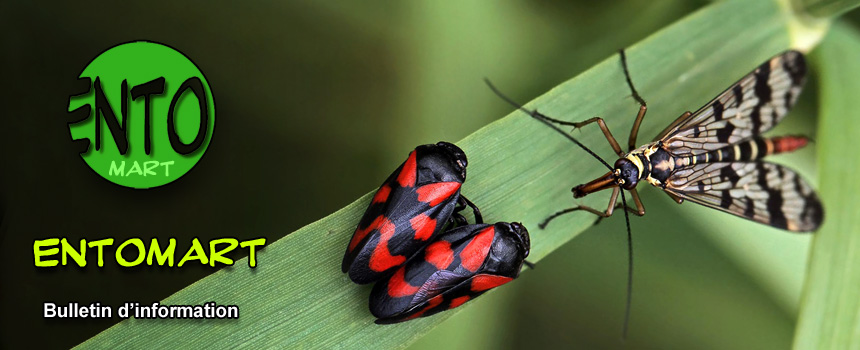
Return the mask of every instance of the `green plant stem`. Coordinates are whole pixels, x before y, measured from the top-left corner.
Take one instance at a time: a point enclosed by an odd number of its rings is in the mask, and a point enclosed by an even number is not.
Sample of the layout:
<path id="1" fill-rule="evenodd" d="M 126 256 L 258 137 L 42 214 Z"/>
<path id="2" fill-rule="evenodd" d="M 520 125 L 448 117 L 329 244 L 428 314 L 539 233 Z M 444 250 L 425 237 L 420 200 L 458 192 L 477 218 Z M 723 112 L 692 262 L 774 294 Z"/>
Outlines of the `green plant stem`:
<path id="1" fill-rule="evenodd" d="M 857 176 L 860 172 L 860 157 L 840 151 L 856 143 L 858 133 L 854 127 L 857 115 L 856 92 L 860 90 L 860 61 L 860 32 L 846 25 L 839 25 L 834 27 L 813 58 L 820 78 L 820 119 L 817 139 L 819 155 L 820 196 L 826 208 L 824 223 L 814 239 L 794 345 L 794 349 L 860 349 L 860 266 L 860 220 L 856 202 L 860 187 Z"/>
<path id="2" fill-rule="evenodd" d="M 795 5 L 799 12 L 804 13 L 816 18 L 835 18 L 859 6 L 860 6 L 860 0 L 795 0 Z"/>

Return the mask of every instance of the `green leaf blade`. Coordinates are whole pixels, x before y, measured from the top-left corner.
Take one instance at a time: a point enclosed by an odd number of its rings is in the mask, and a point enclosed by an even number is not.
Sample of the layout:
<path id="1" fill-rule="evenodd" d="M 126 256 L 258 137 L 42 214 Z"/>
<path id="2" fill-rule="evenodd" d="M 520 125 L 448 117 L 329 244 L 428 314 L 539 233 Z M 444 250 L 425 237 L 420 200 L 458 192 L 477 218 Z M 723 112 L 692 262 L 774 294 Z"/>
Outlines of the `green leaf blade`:
<path id="1" fill-rule="evenodd" d="M 391 326 L 376 326 L 366 307 L 370 287 L 353 285 L 339 270 L 343 251 L 371 195 L 366 195 L 348 206 L 273 243 L 258 254 L 258 268 L 249 270 L 245 259 L 195 283 L 162 301 L 166 305 L 205 303 L 209 301 L 240 306 L 241 316 L 239 320 L 126 320 L 78 346 L 84 348 L 194 347 L 199 348 L 269 347 L 288 348 L 403 348 L 459 310 Z M 628 49 L 632 79 L 651 106 L 641 130 L 641 144 L 693 105 L 700 106 L 765 59 L 789 47 L 792 22 L 778 4 L 770 1 L 726 1 L 706 7 Z M 574 214 L 557 220 L 548 230 L 537 229 L 537 223 L 556 210 L 574 205 L 569 190 L 578 180 L 596 177 L 606 171 L 598 162 L 550 130 L 518 111 L 457 142 L 469 154 L 469 178 L 462 191 L 481 206 L 487 221 L 522 221 L 530 230 L 533 245 L 530 260 L 538 261 L 592 225 L 594 217 Z M 589 70 L 555 88 L 527 105 L 551 116 L 573 121 L 601 115 L 623 141 L 638 108 L 630 96 L 616 55 Z M 597 127 L 573 134 L 612 163 L 612 154 Z M 575 203 L 601 208 L 607 206 L 604 196 L 591 196 Z M 495 81 L 503 91 L 511 82 Z M 487 98 L 504 104 L 487 90 Z"/>

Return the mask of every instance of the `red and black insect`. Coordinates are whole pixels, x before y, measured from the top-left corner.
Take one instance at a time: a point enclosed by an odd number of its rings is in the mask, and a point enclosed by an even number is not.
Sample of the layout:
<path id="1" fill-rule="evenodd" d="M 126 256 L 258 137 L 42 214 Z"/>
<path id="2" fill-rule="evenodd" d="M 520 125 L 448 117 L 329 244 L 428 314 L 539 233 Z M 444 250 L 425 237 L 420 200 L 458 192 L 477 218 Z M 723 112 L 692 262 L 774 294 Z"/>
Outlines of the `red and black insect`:
<path id="1" fill-rule="evenodd" d="M 493 288 L 509 282 L 517 277 L 529 253 L 530 243 L 528 231 L 519 223 L 507 223 L 501 222 L 494 225 L 482 224 L 461 226 L 442 233 L 436 240 L 398 269 L 388 279 L 379 281 L 374 287 L 370 296 L 370 311 L 377 318 L 376 323 L 383 324 L 395 323 L 429 315 L 455 308 Z"/>
<path id="2" fill-rule="evenodd" d="M 382 185 L 373 197 L 369 206 L 359 223 L 347 248 L 342 264 L 342 271 L 349 274 L 350 279 L 355 283 L 366 284 L 380 279 L 403 264 L 420 250 L 435 240 L 439 233 L 452 225 L 466 225 L 466 220 L 459 212 L 467 206 L 472 208 L 476 223 L 482 223 L 482 217 L 476 206 L 460 194 L 460 188 L 466 177 L 467 160 L 463 151 L 455 145 L 445 142 L 435 144 L 421 145 L 411 152 L 408 158 Z"/>

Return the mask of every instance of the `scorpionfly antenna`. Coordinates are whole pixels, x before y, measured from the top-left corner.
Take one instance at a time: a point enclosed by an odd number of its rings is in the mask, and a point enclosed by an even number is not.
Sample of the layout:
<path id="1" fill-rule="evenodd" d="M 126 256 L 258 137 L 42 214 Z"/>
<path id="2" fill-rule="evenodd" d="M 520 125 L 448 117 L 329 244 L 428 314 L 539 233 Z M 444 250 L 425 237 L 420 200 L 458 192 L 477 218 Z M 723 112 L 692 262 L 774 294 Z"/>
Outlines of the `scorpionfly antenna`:
<path id="1" fill-rule="evenodd" d="M 598 160 L 609 169 L 612 170 L 614 169 L 603 159 L 566 132 L 551 123 L 560 121 L 546 116 L 540 113 L 536 110 L 531 111 L 509 98 L 498 90 L 487 78 L 483 78 L 485 82 L 495 94 L 516 108 L 545 124 L 576 144 L 591 155 Z"/>
<path id="2" fill-rule="evenodd" d="M 614 171 L 613 167 L 600 157 L 573 137 L 573 136 L 557 127 L 553 123 L 564 125 L 569 125 L 569 123 L 546 116 L 540 113 L 536 109 L 531 111 L 504 95 L 485 77 L 484 81 L 494 93 L 507 102 L 535 119 L 540 121 L 573 142 L 607 167 L 610 171 Z M 624 212 L 627 231 L 628 245 L 628 265 L 627 288 L 627 294 L 622 334 L 622 339 L 626 339 L 631 309 L 632 299 L 633 250 L 632 243 L 632 236 L 626 200 L 623 189 L 621 195 L 622 204 L 625 209 Z M 644 101 L 639 95 L 634 88 L 627 72 L 626 63 L 622 52 L 622 62 L 629 85 L 633 91 L 633 97 L 644 105 Z M 578 208 L 571 208 L 552 215 L 541 223 L 539 226 L 542 230 L 550 220 L 562 214 L 578 210 Z"/>

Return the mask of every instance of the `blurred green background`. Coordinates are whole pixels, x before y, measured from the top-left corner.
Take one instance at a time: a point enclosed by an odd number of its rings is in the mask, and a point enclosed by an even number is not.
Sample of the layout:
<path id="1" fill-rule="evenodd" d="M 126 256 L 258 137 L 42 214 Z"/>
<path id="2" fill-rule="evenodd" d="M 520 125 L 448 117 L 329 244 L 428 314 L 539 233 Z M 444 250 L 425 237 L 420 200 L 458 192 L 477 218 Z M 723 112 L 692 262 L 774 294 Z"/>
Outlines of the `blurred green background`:
<path id="1" fill-rule="evenodd" d="M 0 348 L 73 346 L 111 325 L 114 321 L 43 320 L 41 302 L 96 301 L 114 305 L 131 300 L 159 300 L 213 271 L 207 268 L 160 269 L 72 268 L 37 270 L 32 266 L 32 240 L 54 236 L 91 239 L 166 236 L 189 239 L 229 236 L 253 238 L 265 235 L 271 242 L 346 205 L 376 187 L 415 145 L 443 140 L 456 141 L 509 112 L 511 108 L 490 93 L 481 80 L 488 76 L 518 100 L 526 101 L 572 77 L 610 55 L 708 3 L 704 1 L 427 1 L 399 2 L 340 2 L 294 1 L 246 3 L 218 2 L 109 3 L 87 2 L 47 4 L 17 1 L 0 3 L 0 39 L 4 79 L 2 145 L 0 249 Z M 722 224 L 735 219 L 689 204 L 678 206 L 654 189 L 641 190 L 649 215 L 632 219 L 636 258 L 635 287 L 628 347 L 785 349 L 791 344 L 810 238 L 756 227 L 755 239 Z M 69 146 L 64 114 L 76 75 L 99 52 L 118 43 L 142 39 L 167 43 L 191 57 L 210 81 L 216 104 L 216 129 L 209 150 L 194 170 L 173 185 L 142 192 L 120 188 L 93 175 Z M 481 298 L 415 344 L 412 348 L 507 348 L 546 347 L 603 348 L 619 346 L 626 279 L 626 240 L 622 217 L 612 217 L 556 251 L 515 283 Z M 814 134 L 815 96 L 810 89 L 778 132 Z M 814 179 L 812 148 L 780 158 Z M 591 179 L 573 178 L 559 192 Z M 572 150 L 572 158 L 586 155 Z"/>

